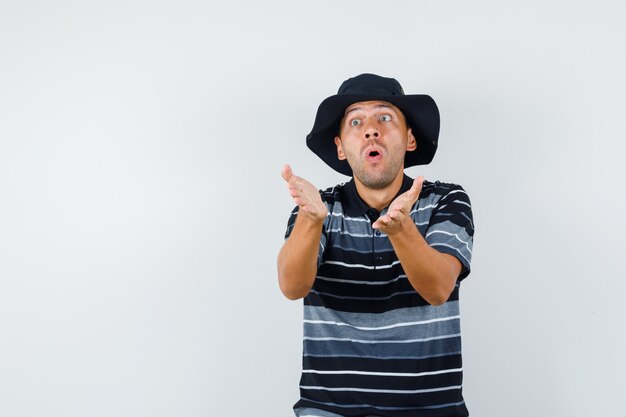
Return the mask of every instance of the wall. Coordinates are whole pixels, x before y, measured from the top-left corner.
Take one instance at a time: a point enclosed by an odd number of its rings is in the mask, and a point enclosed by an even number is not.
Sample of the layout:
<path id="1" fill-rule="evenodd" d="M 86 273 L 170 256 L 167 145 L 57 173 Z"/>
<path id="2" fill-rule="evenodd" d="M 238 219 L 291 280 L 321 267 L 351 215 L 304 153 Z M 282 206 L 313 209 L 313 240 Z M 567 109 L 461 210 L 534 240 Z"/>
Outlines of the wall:
<path id="1" fill-rule="evenodd" d="M 622 1 L 320 1 L 312 2 L 100 1 L 80 2 L 2 1 L 0 19 L 0 416 L 289 416 L 298 393 L 301 346 L 301 303 L 283 299 L 276 284 L 275 261 L 292 204 L 279 173 L 284 162 L 322 189 L 347 179 L 329 169 L 303 146 L 318 104 L 350 76 L 368 71 L 398 78 L 407 92 L 432 94 L 441 109 L 442 123 L 439 152 L 431 166 L 408 169 L 409 175 L 463 184 L 472 199 L 476 226 L 473 271 L 462 287 L 466 403 L 474 416 L 618 417 L 626 365 L 623 309 L 626 199 L 623 190 L 626 128 L 623 121 L 626 69 Z"/>

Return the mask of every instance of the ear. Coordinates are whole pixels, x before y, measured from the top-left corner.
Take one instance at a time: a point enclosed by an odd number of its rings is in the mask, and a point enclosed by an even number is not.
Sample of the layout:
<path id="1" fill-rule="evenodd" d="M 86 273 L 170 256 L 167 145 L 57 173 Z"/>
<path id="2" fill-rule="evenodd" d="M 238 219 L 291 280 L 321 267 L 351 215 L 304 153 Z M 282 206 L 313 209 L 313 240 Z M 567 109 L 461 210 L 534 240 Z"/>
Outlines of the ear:
<path id="1" fill-rule="evenodd" d="M 338 159 L 340 160 L 344 160 L 346 159 L 345 154 L 344 154 L 341 140 L 339 136 L 336 136 L 334 139 L 335 145 L 336 143 Z"/>
<path id="2" fill-rule="evenodd" d="M 417 147 L 416 139 L 412 133 L 412 129 L 408 127 L 407 134 L 407 151 L 413 151 L 418 148 Z"/>

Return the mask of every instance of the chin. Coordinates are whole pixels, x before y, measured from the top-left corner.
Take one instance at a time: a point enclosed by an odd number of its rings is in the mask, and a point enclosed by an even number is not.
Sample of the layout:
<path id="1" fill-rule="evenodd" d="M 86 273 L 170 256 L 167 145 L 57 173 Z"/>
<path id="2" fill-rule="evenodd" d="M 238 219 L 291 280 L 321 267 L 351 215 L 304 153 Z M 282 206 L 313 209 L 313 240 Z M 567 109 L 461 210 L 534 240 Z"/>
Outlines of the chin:
<path id="1" fill-rule="evenodd" d="M 384 189 L 393 183 L 395 176 L 391 178 L 385 177 L 374 177 L 367 175 L 355 175 L 363 185 L 364 185 L 368 188 L 376 190 Z"/>
<path id="2" fill-rule="evenodd" d="M 392 161 L 384 165 L 380 165 L 376 167 L 369 167 L 365 165 L 358 164 L 348 164 L 352 167 L 353 174 L 362 184 L 368 188 L 375 190 L 379 190 L 384 189 L 391 185 L 403 171 L 403 160 L 400 162 Z"/>

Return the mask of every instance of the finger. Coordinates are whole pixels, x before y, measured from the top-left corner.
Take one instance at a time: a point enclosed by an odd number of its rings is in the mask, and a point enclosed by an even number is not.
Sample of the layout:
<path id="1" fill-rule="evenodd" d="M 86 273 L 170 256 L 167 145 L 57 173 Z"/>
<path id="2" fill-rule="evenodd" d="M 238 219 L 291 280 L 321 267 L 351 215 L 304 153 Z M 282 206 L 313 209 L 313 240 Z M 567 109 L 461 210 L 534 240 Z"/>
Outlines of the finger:
<path id="1" fill-rule="evenodd" d="M 281 174 L 282 178 L 286 181 L 289 182 L 294 178 L 292 170 L 289 164 L 285 164 L 282 169 Z"/>
<path id="2" fill-rule="evenodd" d="M 421 190 L 424 179 L 424 176 L 420 176 L 414 180 L 409 192 L 416 200 Z"/>
<path id="3" fill-rule="evenodd" d="M 386 215 L 379 217 L 376 222 L 380 226 L 384 226 L 389 224 L 390 219 L 388 214 L 384 214 Z"/>
<path id="4" fill-rule="evenodd" d="M 406 195 L 407 199 L 413 201 L 413 202 L 417 200 L 421 191 L 422 185 L 424 180 L 424 176 L 420 176 L 414 180 L 412 185 Z"/>

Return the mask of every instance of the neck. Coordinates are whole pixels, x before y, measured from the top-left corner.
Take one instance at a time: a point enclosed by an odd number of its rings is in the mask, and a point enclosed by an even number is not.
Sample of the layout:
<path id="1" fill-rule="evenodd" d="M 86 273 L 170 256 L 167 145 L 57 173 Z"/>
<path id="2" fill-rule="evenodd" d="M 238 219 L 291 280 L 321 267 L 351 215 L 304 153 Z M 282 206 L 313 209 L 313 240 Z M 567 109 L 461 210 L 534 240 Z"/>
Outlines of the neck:
<path id="1" fill-rule="evenodd" d="M 357 177 L 354 177 L 357 193 L 368 206 L 381 211 L 390 204 L 399 191 L 402 185 L 404 174 L 403 170 L 401 170 L 394 180 L 387 187 L 380 189 L 375 189 L 369 188 L 359 181 Z"/>

